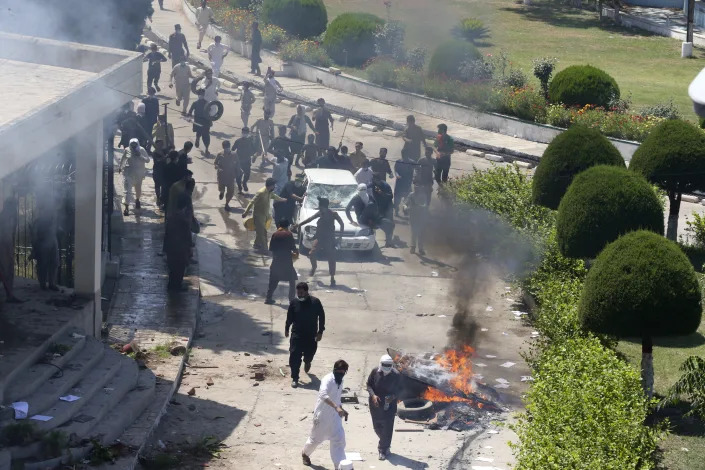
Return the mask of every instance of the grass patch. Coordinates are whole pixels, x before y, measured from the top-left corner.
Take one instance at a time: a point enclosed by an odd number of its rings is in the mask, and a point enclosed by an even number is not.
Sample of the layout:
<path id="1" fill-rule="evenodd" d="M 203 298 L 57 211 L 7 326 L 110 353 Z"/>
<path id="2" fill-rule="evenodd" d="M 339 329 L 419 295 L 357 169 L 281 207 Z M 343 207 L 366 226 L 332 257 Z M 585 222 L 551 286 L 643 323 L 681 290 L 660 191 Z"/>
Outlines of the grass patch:
<path id="1" fill-rule="evenodd" d="M 29 444 L 33 442 L 38 438 L 39 434 L 38 430 L 34 423 L 26 422 L 17 422 L 9 424 L 1 429 L 0 430 L 0 448 L 5 447 L 21 446 Z"/>
<path id="2" fill-rule="evenodd" d="M 64 355 L 72 349 L 72 346 L 64 344 L 58 343 L 52 343 L 47 350 L 47 354 L 53 355 L 56 354 L 63 356 Z"/>
<path id="3" fill-rule="evenodd" d="M 151 352 L 161 359 L 166 359 L 171 357 L 171 343 L 164 343 L 158 345 L 153 348 Z"/>
<path id="4" fill-rule="evenodd" d="M 640 108 L 672 99 L 684 116 L 691 121 L 696 120 L 687 91 L 688 85 L 703 66 L 699 60 L 680 59 L 681 42 L 674 39 L 657 36 L 644 31 L 619 27 L 608 20 L 600 24 L 596 12 L 565 7 L 549 0 L 534 0 L 531 8 L 511 0 L 438 0 L 431 2 L 424 0 L 392 0 L 391 16 L 406 25 L 406 47 L 421 45 L 431 52 L 440 43 L 452 37 L 452 30 L 459 18 L 471 16 L 482 20 L 489 29 L 489 37 L 475 44 L 485 53 L 495 53 L 505 49 L 513 63 L 530 75 L 532 59 L 541 56 L 557 57 L 559 61 L 555 73 L 571 65 L 589 64 L 601 68 L 614 77 L 625 96 L 631 90 L 634 108 Z M 346 11 L 363 11 L 386 17 L 384 3 L 377 0 L 324 0 L 328 9 L 329 20 Z M 705 59 L 705 51 L 695 48 L 694 59 Z"/>

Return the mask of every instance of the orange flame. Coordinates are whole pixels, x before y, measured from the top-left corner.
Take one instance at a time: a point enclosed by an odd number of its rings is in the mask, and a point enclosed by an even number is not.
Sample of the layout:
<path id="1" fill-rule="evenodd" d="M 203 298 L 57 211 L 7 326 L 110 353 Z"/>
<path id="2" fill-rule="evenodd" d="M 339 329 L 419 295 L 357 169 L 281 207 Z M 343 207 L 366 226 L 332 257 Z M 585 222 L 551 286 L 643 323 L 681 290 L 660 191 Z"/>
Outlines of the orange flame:
<path id="1" fill-rule="evenodd" d="M 471 358 L 475 351 L 472 347 L 466 345 L 457 350 L 453 349 L 446 350 L 444 354 L 435 359 L 438 364 L 454 375 L 450 380 L 451 387 L 464 394 L 469 394 L 473 392 L 472 383 L 473 372 Z M 422 395 L 422 398 L 436 402 L 454 402 L 458 401 L 467 402 L 473 401 L 457 396 L 450 396 L 437 389 L 429 386 Z M 481 403 L 476 404 L 481 408 Z"/>

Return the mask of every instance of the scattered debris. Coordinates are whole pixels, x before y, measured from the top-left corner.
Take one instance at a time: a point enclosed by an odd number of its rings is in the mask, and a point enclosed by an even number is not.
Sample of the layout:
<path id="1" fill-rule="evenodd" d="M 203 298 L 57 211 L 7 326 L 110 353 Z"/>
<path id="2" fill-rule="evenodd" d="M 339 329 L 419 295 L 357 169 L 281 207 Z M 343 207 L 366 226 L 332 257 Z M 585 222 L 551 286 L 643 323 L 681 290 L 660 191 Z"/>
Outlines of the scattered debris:
<path id="1" fill-rule="evenodd" d="M 534 381 L 534 378 L 531 376 L 521 376 L 521 382 L 529 382 Z"/>
<path id="2" fill-rule="evenodd" d="M 438 277 L 439 275 L 439 273 L 435 271 L 432 271 L 431 274 L 432 277 Z"/>
<path id="3" fill-rule="evenodd" d="M 490 312 L 492 312 L 494 310 L 492 306 L 488 305 L 485 310 L 485 311 Z"/>
<path id="4" fill-rule="evenodd" d="M 206 380 L 206 385 L 209 386 L 213 386 L 214 384 L 213 378 L 209 377 Z"/>
<path id="5" fill-rule="evenodd" d="M 505 368 L 510 368 L 514 366 L 516 364 L 513 362 L 508 361 L 504 363 L 499 366 Z"/>
<path id="6" fill-rule="evenodd" d="M 188 389 L 187 395 L 191 396 L 195 395 L 196 391 L 194 387 L 192 387 L 189 391 Z"/>
<path id="7" fill-rule="evenodd" d="M 299 421 L 303 421 L 303 420 L 307 419 L 308 415 L 303 415 L 300 419 L 299 417 Z"/>
<path id="8" fill-rule="evenodd" d="M 80 397 L 73 395 L 67 395 L 59 398 L 62 401 L 71 402 L 79 400 L 82 397 Z"/>
<path id="9" fill-rule="evenodd" d="M 169 351 L 172 356 L 182 356 L 186 354 L 187 350 L 185 346 L 180 344 L 173 344 Z"/>

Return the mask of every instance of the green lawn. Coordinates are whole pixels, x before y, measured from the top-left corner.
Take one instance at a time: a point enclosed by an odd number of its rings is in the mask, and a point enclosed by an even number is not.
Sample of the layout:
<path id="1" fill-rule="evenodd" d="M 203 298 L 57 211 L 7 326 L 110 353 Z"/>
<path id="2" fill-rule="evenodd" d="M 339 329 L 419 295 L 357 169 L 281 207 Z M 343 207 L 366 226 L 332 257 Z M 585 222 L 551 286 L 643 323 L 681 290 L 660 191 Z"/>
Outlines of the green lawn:
<path id="1" fill-rule="evenodd" d="M 604 69 L 616 79 L 624 95 L 632 93 L 633 104 L 636 108 L 673 99 L 688 119 L 696 119 L 687 93 L 688 84 L 705 64 L 705 51 L 697 49 L 695 59 L 680 59 L 680 41 L 653 35 L 644 32 L 615 27 L 609 20 L 601 26 L 595 13 L 557 6 L 547 0 L 534 0 L 534 6 L 527 7 L 512 0 L 466 0 L 462 1 L 442 0 L 392 0 L 391 14 L 393 19 L 402 21 L 406 26 L 408 47 L 421 45 L 432 51 L 439 43 L 451 37 L 451 29 L 460 18 L 470 16 L 483 19 L 491 32 L 480 49 L 488 53 L 505 50 L 515 64 L 530 75 L 531 60 L 542 55 L 559 58 L 558 70 L 571 65 L 588 63 Z M 386 10 L 382 0 L 325 0 L 330 19 L 345 11 L 366 11 L 385 18 Z"/>

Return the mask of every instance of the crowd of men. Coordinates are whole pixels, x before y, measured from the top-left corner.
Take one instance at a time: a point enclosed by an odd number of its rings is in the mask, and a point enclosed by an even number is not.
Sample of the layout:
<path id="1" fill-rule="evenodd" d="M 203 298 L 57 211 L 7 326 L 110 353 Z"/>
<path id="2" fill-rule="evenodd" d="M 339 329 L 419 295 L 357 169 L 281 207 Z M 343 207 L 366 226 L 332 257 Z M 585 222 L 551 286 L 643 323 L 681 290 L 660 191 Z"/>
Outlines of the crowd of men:
<path id="1" fill-rule="evenodd" d="M 339 146 L 330 145 L 335 119 L 322 97 L 310 117 L 300 104 L 284 126 L 274 124 L 277 96 L 284 90 L 269 68 L 261 79 L 263 117 L 250 125 L 250 117 L 256 100 L 251 82 L 241 82 L 240 113 L 243 125 L 239 139 L 220 141 L 221 151 L 214 157 L 219 196 L 228 212 L 236 194 L 250 199 L 242 215 L 246 229 L 255 231 L 254 249 L 271 252 L 272 259 L 265 303 L 274 304 L 274 293 L 280 281 L 287 282 L 289 303 L 284 333 L 290 338 L 291 387 L 298 387 L 301 366 L 308 373 L 325 329 L 325 312 L 320 300 L 309 294 L 308 283 L 299 282 L 294 262 L 300 257 L 294 231 L 315 220 L 316 232 L 309 255 L 312 277 L 321 258 L 327 259 L 331 286 L 335 286 L 337 239 L 345 224 L 341 216 L 330 208 L 329 199 L 318 198 L 318 211 L 306 220 L 293 224 L 297 204 L 302 203 L 306 193 L 304 170 L 314 168 L 350 171 L 359 186 L 344 211 L 348 224 L 382 230 L 385 235 L 385 247 L 395 247 L 395 218 L 407 215 L 411 230 L 410 251 L 424 256 L 424 230 L 434 185 L 447 183 L 454 143 L 445 124 L 440 124 L 433 146 L 427 146 L 424 133 L 413 117 L 408 115 L 400 158 L 391 165 L 386 148 L 380 148 L 377 157 L 367 157 L 363 142 L 356 142 L 352 152 L 340 142 Z M 162 253 L 167 257 L 170 290 L 182 290 L 184 273 L 193 253 L 193 235 L 200 227 L 194 216 L 192 196 L 195 186 L 189 153 L 203 143 L 205 158 L 211 157 L 212 103 L 219 102 L 220 72 L 228 51 L 218 36 L 206 50 L 212 67 L 200 77 L 195 77 L 187 61 L 191 52 L 179 24 L 169 38 L 167 57 L 152 44 L 144 57 L 147 67 L 147 95 L 135 108 L 127 105 L 117 119 L 121 135 L 119 146 L 125 149 L 117 169 L 124 174 L 124 216 L 141 209 L 142 183 L 151 160 L 157 203 L 166 218 Z M 350 366 L 340 359 L 322 380 L 314 412 L 313 429 L 302 451 L 303 464 L 311 465 L 310 456 L 320 443 L 330 440 L 330 454 L 336 469 L 345 467 L 345 436 L 342 420 L 349 416 L 342 406 L 343 379 Z M 389 455 L 400 379 L 389 356 L 385 355 L 366 381 L 372 422 L 379 439 L 379 459 L 384 460 Z M 192 121 L 195 142 L 187 141 L 178 151 L 172 127 L 155 94 L 160 91 L 161 63 L 172 60 L 169 81 L 182 116 Z M 261 34 L 257 22 L 252 25 L 251 73 L 260 77 Z M 196 12 L 200 49 L 213 13 L 205 0 Z M 259 170 L 267 176 L 264 186 L 251 195 L 248 185 L 253 166 L 259 157 Z M 273 220 L 276 228 L 270 238 L 267 233 Z M 191 92 L 198 97 L 191 104 Z"/>

